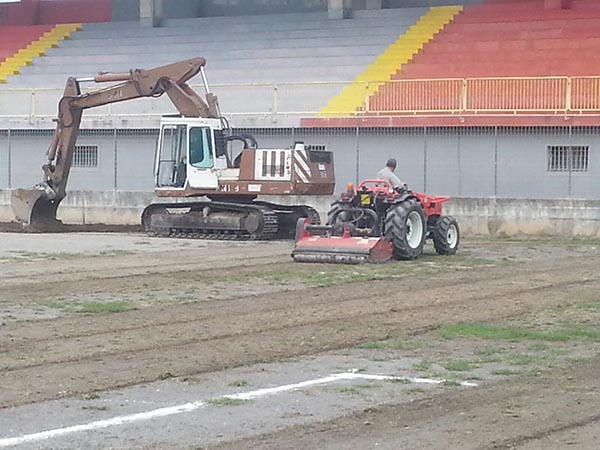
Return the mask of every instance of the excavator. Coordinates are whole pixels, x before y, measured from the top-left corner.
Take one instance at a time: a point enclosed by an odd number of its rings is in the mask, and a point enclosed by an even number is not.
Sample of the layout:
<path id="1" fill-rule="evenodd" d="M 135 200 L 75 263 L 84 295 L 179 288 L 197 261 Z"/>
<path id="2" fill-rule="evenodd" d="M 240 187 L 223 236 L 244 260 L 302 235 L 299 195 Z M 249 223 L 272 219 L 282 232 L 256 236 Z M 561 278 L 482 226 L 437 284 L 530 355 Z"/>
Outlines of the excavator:
<path id="1" fill-rule="evenodd" d="M 312 148 L 299 142 L 286 149 L 262 149 L 251 135 L 232 135 L 227 119 L 221 115 L 217 97 L 211 92 L 204 69 L 207 61 L 203 58 L 194 58 L 148 70 L 136 69 L 126 73 L 102 73 L 90 78 L 68 78 L 63 96 L 59 102 L 57 123 L 52 142 L 47 152 L 47 163 L 43 165 L 43 181 L 31 189 L 17 189 L 12 192 L 11 203 L 16 217 L 26 231 L 56 231 L 62 229 L 62 222 L 57 219 L 57 209 L 64 198 L 84 110 L 109 104 L 147 97 L 156 98 L 166 93 L 179 114 L 162 117 L 155 157 L 155 195 L 160 199 L 146 207 L 142 214 L 142 224 L 147 234 L 165 236 L 228 239 L 267 239 L 293 236 L 298 219 L 303 218 L 314 224 L 321 223 L 317 211 L 306 205 L 290 206 L 263 201 L 270 196 L 331 195 L 335 185 L 332 153 L 319 147 Z M 186 83 L 198 73 L 201 74 L 206 94 L 204 99 Z M 105 88 L 82 92 L 83 82 L 113 83 Z M 234 148 L 243 148 L 234 158 Z"/>

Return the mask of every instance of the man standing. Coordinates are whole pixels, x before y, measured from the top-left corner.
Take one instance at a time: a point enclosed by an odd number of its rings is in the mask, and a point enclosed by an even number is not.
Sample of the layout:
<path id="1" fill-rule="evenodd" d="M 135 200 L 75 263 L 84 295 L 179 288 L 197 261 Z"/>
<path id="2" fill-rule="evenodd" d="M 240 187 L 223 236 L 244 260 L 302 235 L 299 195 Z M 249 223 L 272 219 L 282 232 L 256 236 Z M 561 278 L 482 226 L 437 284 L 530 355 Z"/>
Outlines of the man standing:
<path id="1" fill-rule="evenodd" d="M 399 190 L 407 190 L 408 188 L 407 184 L 402 181 L 394 172 L 396 168 L 397 164 L 395 159 L 391 158 L 386 161 L 386 167 L 378 172 L 378 178 L 387 181 L 391 184 L 394 189 Z"/>

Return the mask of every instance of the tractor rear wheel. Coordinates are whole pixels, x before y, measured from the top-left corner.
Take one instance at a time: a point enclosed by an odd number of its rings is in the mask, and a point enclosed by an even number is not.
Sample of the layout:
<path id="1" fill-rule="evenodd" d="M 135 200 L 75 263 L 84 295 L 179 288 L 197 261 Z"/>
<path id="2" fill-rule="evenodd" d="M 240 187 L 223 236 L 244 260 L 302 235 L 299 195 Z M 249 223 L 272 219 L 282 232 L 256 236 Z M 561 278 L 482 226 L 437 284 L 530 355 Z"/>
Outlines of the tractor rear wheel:
<path id="1" fill-rule="evenodd" d="M 433 241 L 436 252 L 441 255 L 454 255 L 458 249 L 460 238 L 460 230 L 457 222 L 452 216 L 443 216 L 438 221 L 433 231 Z"/>
<path id="2" fill-rule="evenodd" d="M 410 198 L 394 205 L 389 208 L 385 218 L 385 237 L 391 241 L 393 246 L 393 255 L 395 259 L 410 260 L 414 259 L 422 254 L 426 236 L 426 216 L 420 203 L 415 198 Z"/>

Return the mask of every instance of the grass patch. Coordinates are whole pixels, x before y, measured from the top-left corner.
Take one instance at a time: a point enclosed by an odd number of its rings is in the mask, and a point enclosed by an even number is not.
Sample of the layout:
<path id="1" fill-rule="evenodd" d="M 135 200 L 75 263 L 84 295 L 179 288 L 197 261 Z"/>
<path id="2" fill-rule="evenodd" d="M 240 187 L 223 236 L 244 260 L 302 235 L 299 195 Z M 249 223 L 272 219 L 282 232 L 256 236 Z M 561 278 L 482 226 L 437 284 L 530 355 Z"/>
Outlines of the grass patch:
<path id="1" fill-rule="evenodd" d="M 527 340 L 534 340 L 554 342 L 564 342 L 577 339 L 582 339 L 600 340 L 600 330 L 596 328 L 577 324 L 563 324 L 561 329 L 545 331 L 541 331 L 526 329 L 515 327 L 503 327 L 480 323 L 468 323 L 464 324 L 447 325 L 440 328 L 439 331 L 442 337 L 446 339 L 452 339 L 462 337 L 473 337 L 482 339 L 503 340 L 517 342 Z"/>
<path id="2" fill-rule="evenodd" d="M 528 346 L 528 350 L 536 352 L 542 352 L 547 351 L 553 349 L 553 347 L 547 343 L 541 342 L 539 343 L 535 343 Z"/>
<path id="3" fill-rule="evenodd" d="M 455 371 L 461 371 L 459 372 L 469 371 L 474 369 L 478 366 L 472 363 L 473 362 L 465 361 L 453 361 L 445 364 L 443 366 L 446 370 Z"/>
<path id="4" fill-rule="evenodd" d="M 244 380 L 236 380 L 228 384 L 228 386 L 233 387 L 243 387 L 248 386 L 248 382 Z"/>
<path id="5" fill-rule="evenodd" d="M 392 338 L 381 341 L 366 342 L 357 346 L 361 349 L 376 350 L 413 350 L 419 347 L 417 343 L 411 340 L 403 338 L 398 337 Z"/>
<path id="6" fill-rule="evenodd" d="M 560 244 L 564 247 L 570 249 L 574 249 L 584 247 L 600 247 L 600 239 L 592 238 L 585 239 L 581 238 L 575 238 L 565 241 L 561 241 Z"/>
<path id="7" fill-rule="evenodd" d="M 409 388 L 404 391 L 405 392 L 410 395 L 415 395 L 422 394 L 426 392 L 423 388 L 413 387 L 414 388 Z"/>
<path id="8" fill-rule="evenodd" d="M 100 395 L 97 393 L 91 393 L 87 394 L 84 394 L 82 397 L 83 400 L 95 400 L 100 398 Z"/>
<path id="9" fill-rule="evenodd" d="M 124 301 L 115 301 L 113 302 L 87 302 L 82 304 L 77 307 L 77 312 L 85 314 L 119 313 L 137 309 L 135 306 L 128 302 Z"/>
<path id="10" fill-rule="evenodd" d="M 82 258 L 114 256 L 123 256 L 135 254 L 134 252 L 123 250 L 106 250 L 95 253 L 84 253 L 86 252 L 78 253 L 60 252 L 52 253 L 20 251 L 10 252 L 10 256 L 1 259 L 5 261 L 16 262 L 28 262 L 40 260 L 48 260 L 52 261 L 81 259 Z"/>
<path id="11" fill-rule="evenodd" d="M 552 366 L 546 357 L 527 354 L 525 353 L 512 353 L 514 354 L 509 354 L 504 358 L 504 362 L 512 365 L 521 366 L 542 365 L 548 367 Z"/>
<path id="12" fill-rule="evenodd" d="M 355 387 L 349 386 L 342 386 L 344 387 L 339 387 L 334 390 L 339 393 L 354 396 L 356 396 L 361 395 L 361 391 Z"/>
<path id="13" fill-rule="evenodd" d="M 345 394 L 354 396 L 363 395 L 365 390 L 373 389 L 376 388 L 381 387 L 381 383 L 374 382 L 368 383 L 357 384 L 349 386 L 345 386 L 335 387 L 335 391 L 342 394 Z"/>
<path id="14" fill-rule="evenodd" d="M 199 384 L 205 381 L 205 379 L 201 377 L 191 375 L 193 376 L 185 376 L 181 378 L 181 382 L 182 382 L 189 384 Z"/>
<path id="15" fill-rule="evenodd" d="M 259 280 L 272 285 L 284 285 L 299 283 L 312 287 L 326 287 L 356 282 L 364 282 L 380 280 L 401 278 L 415 274 L 427 274 L 476 266 L 489 265 L 495 265 L 499 261 L 463 256 L 444 257 L 429 255 L 425 255 L 416 261 L 406 262 L 393 262 L 388 264 L 366 265 L 355 266 L 315 264 L 296 267 L 292 270 L 273 273 L 253 273 L 231 274 L 215 279 L 211 279 L 211 283 L 221 282 L 230 283 L 240 283 Z"/>
<path id="16" fill-rule="evenodd" d="M 589 311 L 600 312 L 600 300 L 598 300 L 591 303 L 588 303 L 580 305 L 580 309 L 584 309 Z"/>
<path id="17" fill-rule="evenodd" d="M 428 371 L 432 368 L 433 364 L 433 363 L 427 360 L 423 360 L 413 365 L 412 364 L 412 368 L 419 371 Z"/>
<path id="18" fill-rule="evenodd" d="M 219 397 L 217 398 L 209 399 L 208 402 L 209 404 L 217 406 L 237 406 L 251 403 L 251 401 L 249 400 L 235 398 L 225 397 Z"/>
<path id="19" fill-rule="evenodd" d="M 523 371 L 508 369 L 499 369 L 491 372 L 492 375 L 503 376 L 510 376 L 521 375 L 527 372 Z"/>
<path id="20" fill-rule="evenodd" d="M 83 405 L 82 410 L 97 411 L 107 411 L 111 408 L 109 406 L 105 405 L 100 406 L 96 405 L 90 405 L 88 406 L 84 406 Z"/>
<path id="21" fill-rule="evenodd" d="M 474 353 L 475 355 L 483 357 L 489 357 L 496 356 L 498 355 L 506 352 L 506 349 L 503 347 L 487 347 L 482 349 L 475 351 Z"/>

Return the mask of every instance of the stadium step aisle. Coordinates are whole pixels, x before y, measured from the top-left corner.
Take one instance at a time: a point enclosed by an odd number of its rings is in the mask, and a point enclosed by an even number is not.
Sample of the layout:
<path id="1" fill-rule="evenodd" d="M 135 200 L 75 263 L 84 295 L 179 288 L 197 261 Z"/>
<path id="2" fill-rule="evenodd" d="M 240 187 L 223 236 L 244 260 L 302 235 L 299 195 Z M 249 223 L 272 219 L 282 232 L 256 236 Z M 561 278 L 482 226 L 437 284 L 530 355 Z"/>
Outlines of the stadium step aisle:
<path id="1" fill-rule="evenodd" d="M 46 51 L 50 48 L 57 47 L 59 42 L 63 40 L 69 39 L 72 33 L 81 29 L 82 24 L 58 24 L 46 31 L 42 31 L 42 34 L 32 38 L 31 40 L 22 42 L 22 46 L 13 54 L 5 58 L 0 64 L 0 83 L 7 83 L 9 76 L 19 74 L 23 67 L 31 65 L 34 58 L 45 55 Z M 22 28 L 32 28 L 37 29 L 37 27 L 19 27 Z"/>

